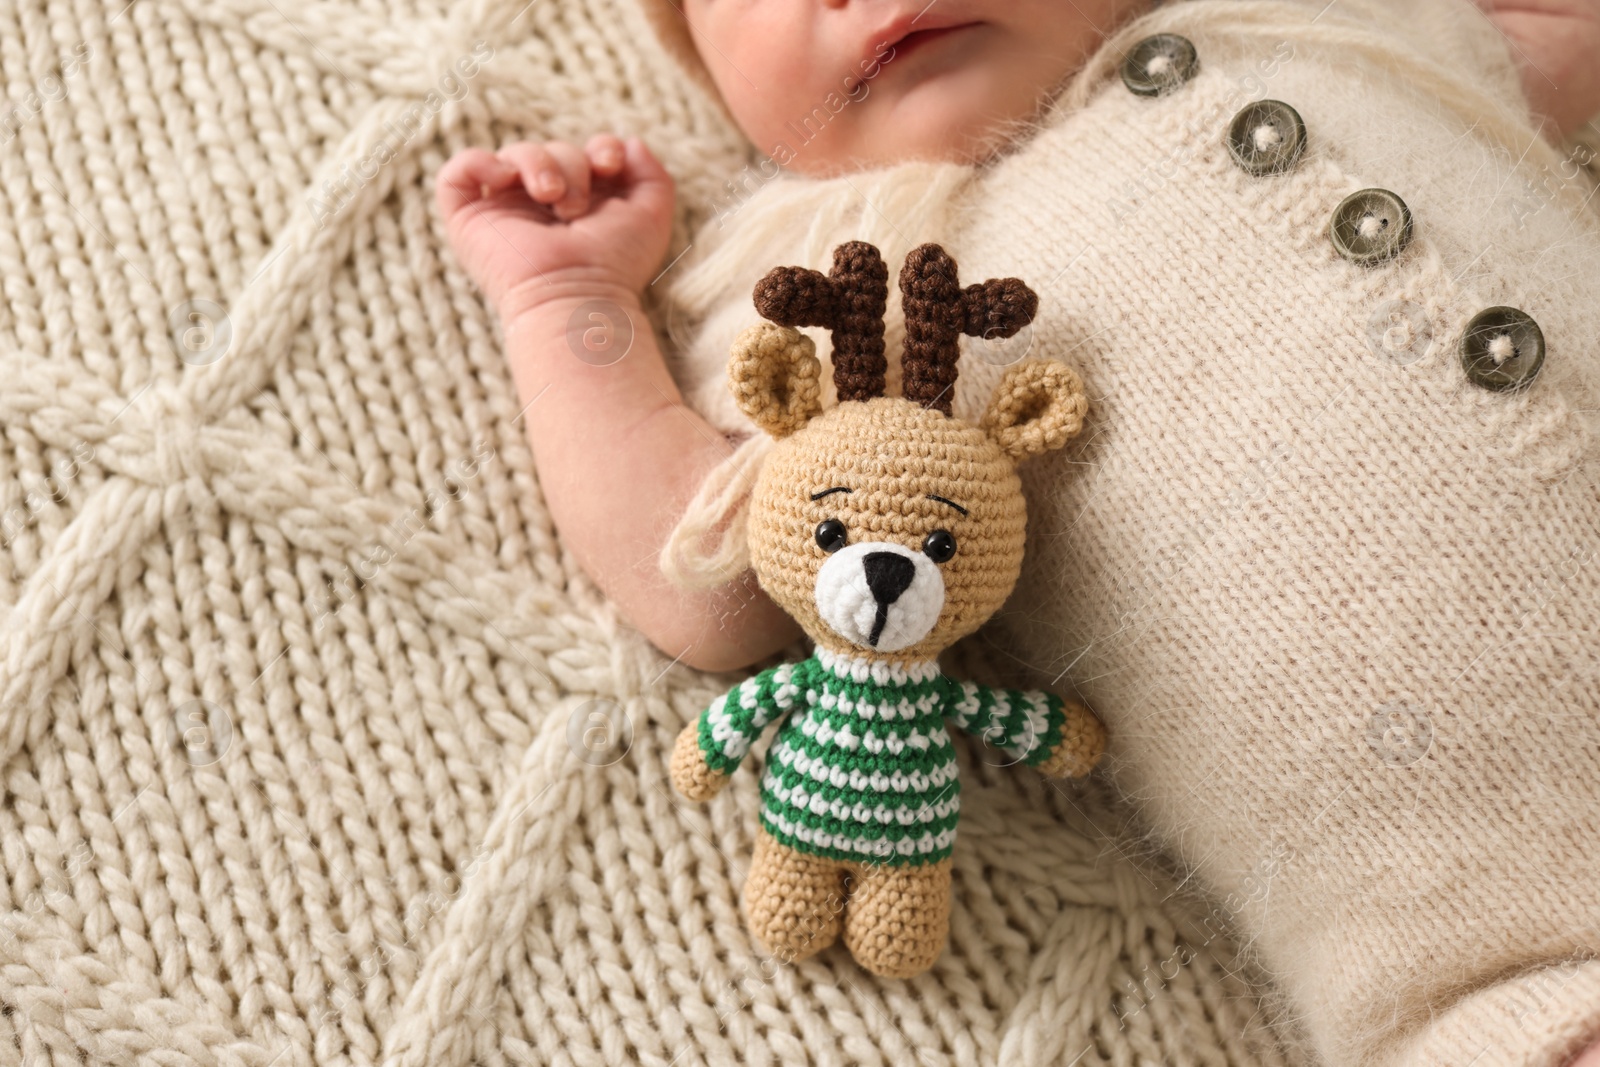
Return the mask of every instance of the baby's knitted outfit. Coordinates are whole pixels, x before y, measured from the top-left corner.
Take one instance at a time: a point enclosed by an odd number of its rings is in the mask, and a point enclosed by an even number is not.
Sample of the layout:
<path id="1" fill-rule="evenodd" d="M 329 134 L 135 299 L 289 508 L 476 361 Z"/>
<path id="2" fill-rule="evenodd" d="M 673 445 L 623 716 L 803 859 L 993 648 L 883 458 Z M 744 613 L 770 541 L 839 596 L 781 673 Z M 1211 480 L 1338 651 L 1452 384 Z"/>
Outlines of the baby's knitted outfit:
<path id="1" fill-rule="evenodd" d="M 1061 741 L 1065 722 L 1062 699 L 1049 692 L 996 689 L 944 676 L 935 661 L 895 664 L 836 654 L 820 647 L 810 659 L 762 671 L 713 701 L 699 719 L 700 748 L 710 769 L 729 775 L 741 764 L 754 740 L 778 717 L 788 715 L 769 752 L 761 788 L 761 824 L 775 839 L 798 850 L 836 860 L 906 866 L 932 863 L 950 857 L 957 829 L 960 787 L 955 755 L 945 720 L 988 741 L 1017 761 L 1034 767 L 1046 760 Z"/>

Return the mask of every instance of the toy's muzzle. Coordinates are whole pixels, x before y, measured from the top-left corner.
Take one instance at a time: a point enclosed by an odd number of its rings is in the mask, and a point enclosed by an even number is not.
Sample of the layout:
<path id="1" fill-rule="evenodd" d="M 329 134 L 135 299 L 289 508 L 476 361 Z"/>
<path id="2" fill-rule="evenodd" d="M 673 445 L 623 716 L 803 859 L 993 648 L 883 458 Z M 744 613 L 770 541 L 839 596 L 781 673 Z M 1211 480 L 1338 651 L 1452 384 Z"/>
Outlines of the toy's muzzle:
<path id="1" fill-rule="evenodd" d="M 945 602 L 945 587 L 939 568 L 928 556 L 892 542 L 858 542 L 833 553 L 819 570 L 814 594 L 820 617 L 837 633 L 858 646 L 881 651 L 894 651 L 915 644 L 934 628 Z"/>

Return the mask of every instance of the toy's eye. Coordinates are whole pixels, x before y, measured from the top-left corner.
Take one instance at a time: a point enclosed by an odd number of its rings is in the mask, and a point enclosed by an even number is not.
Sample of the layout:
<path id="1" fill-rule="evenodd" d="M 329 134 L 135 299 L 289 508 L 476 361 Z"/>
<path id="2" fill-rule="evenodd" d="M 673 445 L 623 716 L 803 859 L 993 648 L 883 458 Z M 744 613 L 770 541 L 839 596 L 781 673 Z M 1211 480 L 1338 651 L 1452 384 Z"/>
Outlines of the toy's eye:
<path id="1" fill-rule="evenodd" d="M 936 563 L 941 564 L 952 558 L 956 551 L 956 540 L 948 530 L 940 529 L 932 532 L 925 538 L 921 550 Z"/>
<path id="2" fill-rule="evenodd" d="M 815 530 L 815 539 L 818 545 L 825 551 L 831 553 L 837 551 L 845 546 L 847 542 L 847 533 L 846 528 L 842 522 L 834 517 L 820 522 Z"/>

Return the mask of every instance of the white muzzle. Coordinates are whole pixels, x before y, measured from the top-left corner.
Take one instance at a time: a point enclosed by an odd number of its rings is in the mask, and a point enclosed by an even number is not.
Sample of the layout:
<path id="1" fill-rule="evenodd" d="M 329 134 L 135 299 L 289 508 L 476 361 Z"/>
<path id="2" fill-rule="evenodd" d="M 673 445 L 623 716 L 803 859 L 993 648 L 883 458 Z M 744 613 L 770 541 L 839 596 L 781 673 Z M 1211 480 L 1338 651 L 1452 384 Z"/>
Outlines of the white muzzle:
<path id="1" fill-rule="evenodd" d="M 891 542 L 864 542 L 852 544 L 832 554 L 818 571 L 814 597 L 820 617 L 836 632 L 856 645 L 881 651 L 893 651 L 907 647 L 922 639 L 936 624 L 945 602 L 945 587 L 939 568 L 928 556 Z"/>

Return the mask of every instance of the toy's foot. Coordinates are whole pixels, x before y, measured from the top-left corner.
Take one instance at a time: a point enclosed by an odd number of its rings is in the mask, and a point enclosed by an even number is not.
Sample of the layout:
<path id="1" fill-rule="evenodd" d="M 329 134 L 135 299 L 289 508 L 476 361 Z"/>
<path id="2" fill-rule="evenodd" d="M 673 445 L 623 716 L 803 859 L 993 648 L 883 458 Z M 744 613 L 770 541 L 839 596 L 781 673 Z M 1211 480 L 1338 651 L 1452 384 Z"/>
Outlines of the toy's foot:
<path id="1" fill-rule="evenodd" d="M 937 863 L 913 867 L 862 864 L 853 869 L 854 879 L 844 921 L 844 941 L 854 957 L 866 969 L 882 977 L 908 978 L 927 970 L 942 953 L 948 936 L 952 860 L 946 859 Z"/>
<path id="2" fill-rule="evenodd" d="M 743 892 L 744 911 L 751 933 L 770 953 L 792 963 L 810 957 L 835 941 L 840 933 L 845 902 L 844 883 L 845 870 L 836 862 L 797 851 L 779 842 L 758 824 L 752 864 Z"/>

